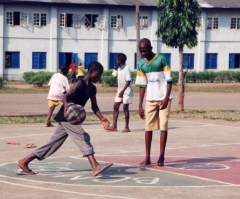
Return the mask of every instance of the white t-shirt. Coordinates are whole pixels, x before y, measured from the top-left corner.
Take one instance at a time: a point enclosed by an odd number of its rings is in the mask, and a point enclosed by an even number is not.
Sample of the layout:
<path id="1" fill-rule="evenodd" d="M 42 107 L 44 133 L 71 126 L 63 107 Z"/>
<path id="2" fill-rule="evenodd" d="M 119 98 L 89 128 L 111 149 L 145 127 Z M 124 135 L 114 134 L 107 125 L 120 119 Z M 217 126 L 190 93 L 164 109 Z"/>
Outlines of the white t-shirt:
<path id="1" fill-rule="evenodd" d="M 131 82 L 129 86 L 127 88 L 124 93 L 124 95 L 133 96 L 132 83 L 131 76 L 131 72 L 130 68 L 126 65 L 121 68 L 120 66 L 118 69 L 118 93 L 122 91 L 126 84 L 126 82 L 130 81 Z"/>
<path id="2" fill-rule="evenodd" d="M 69 87 L 68 79 L 64 75 L 60 73 L 57 73 L 53 75 L 48 84 L 50 87 L 50 88 L 47 99 L 50 100 L 63 100 L 64 92 L 69 90 L 70 86 Z"/>

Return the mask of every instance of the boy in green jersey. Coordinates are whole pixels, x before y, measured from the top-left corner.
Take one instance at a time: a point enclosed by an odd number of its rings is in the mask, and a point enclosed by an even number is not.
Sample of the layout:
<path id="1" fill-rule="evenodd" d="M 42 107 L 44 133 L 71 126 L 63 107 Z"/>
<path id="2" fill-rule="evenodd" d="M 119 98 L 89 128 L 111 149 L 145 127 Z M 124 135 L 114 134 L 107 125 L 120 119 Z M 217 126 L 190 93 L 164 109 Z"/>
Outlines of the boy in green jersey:
<path id="1" fill-rule="evenodd" d="M 145 143 L 146 155 L 145 160 L 140 164 L 147 165 L 151 164 L 151 157 L 150 159 L 152 136 L 152 131 L 160 129 L 161 133 L 160 140 L 160 153 L 158 161 L 158 166 L 164 166 L 165 150 L 168 132 L 168 121 L 170 112 L 171 98 L 172 80 L 169 66 L 167 64 L 166 59 L 164 55 L 152 52 L 152 48 L 150 40 L 145 38 L 139 41 L 139 50 L 143 58 L 138 64 L 138 67 L 136 81 L 136 85 L 140 87 L 139 102 L 139 114 L 142 119 L 145 119 Z M 143 108 L 143 103 L 145 92 L 147 90 L 146 97 L 145 112 Z"/>

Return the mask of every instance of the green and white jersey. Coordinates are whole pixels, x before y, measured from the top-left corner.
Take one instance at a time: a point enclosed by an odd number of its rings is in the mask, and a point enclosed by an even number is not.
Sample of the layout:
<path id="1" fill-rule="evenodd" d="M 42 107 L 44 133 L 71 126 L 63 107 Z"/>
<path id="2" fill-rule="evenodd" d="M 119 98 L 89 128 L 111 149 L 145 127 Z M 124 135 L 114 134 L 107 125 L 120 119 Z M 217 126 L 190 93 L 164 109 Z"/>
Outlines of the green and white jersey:
<path id="1" fill-rule="evenodd" d="M 159 101 L 164 99 L 166 95 L 167 89 L 167 82 L 171 82 L 172 81 L 170 69 L 168 65 L 167 64 L 165 56 L 161 54 L 156 54 L 153 59 L 149 61 L 146 59 L 142 59 L 138 64 L 137 74 L 136 81 L 136 85 L 140 87 L 147 87 L 146 100 L 151 101 Z M 172 98 L 172 96 L 169 97 Z"/>

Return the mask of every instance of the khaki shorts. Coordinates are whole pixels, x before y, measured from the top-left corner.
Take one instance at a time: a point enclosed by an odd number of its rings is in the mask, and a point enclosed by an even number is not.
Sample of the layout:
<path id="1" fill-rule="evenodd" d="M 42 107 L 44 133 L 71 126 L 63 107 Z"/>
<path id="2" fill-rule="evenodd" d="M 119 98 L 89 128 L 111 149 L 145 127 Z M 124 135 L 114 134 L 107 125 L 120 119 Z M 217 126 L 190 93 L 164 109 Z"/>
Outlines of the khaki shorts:
<path id="1" fill-rule="evenodd" d="M 148 131 L 152 131 L 157 130 L 160 128 L 161 131 L 167 131 L 168 129 L 168 122 L 170 114 L 171 100 L 169 100 L 168 105 L 168 106 L 166 109 L 160 110 L 160 105 L 161 101 L 152 102 L 150 101 L 146 101 L 145 108 L 145 117 L 146 115 L 145 122 L 145 130 Z"/>
<path id="2" fill-rule="evenodd" d="M 123 95 L 123 97 L 121 98 L 117 96 L 119 95 L 118 92 L 115 98 L 115 101 L 113 102 L 120 102 L 124 104 L 131 104 L 132 102 L 132 97 L 127 95 Z"/>
<path id="3" fill-rule="evenodd" d="M 49 108 L 55 107 L 63 103 L 61 100 L 48 100 L 48 104 Z"/>

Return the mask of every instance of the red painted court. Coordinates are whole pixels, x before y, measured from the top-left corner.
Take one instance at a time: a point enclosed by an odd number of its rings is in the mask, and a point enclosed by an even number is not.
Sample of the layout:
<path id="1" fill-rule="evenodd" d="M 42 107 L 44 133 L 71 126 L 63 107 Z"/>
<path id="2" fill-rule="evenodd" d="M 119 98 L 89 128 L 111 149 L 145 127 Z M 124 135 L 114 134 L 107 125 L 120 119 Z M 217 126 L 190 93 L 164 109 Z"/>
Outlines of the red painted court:
<path id="1" fill-rule="evenodd" d="M 143 124 L 141 120 L 131 122 L 131 126 L 132 132 L 128 134 L 108 132 L 104 131 L 98 122 L 91 122 L 84 125 L 85 130 L 91 135 L 91 139 L 96 151 L 96 156 L 99 161 L 106 162 L 114 162 L 114 166 L 108 170 L 104 172 L 102 176 L 95 178 L 93 177 L 88 163 L 85 158 L 82 158 L 74 144 L 69 139 L 58 152 L 51 157 L 41 162 L 35 161 L 30 165 L 33 170 L 40 172 L 34 176 L 16 176 L 17 168 L 15 162 L 21 157 L 25 156 L 33 150 L 24 148 L 26 143 L 32 142 L 39 146 L 43 143 L 48 140 L 54 128 L 46 128 L 41 124 L 5 125 L 0 125 L 0 156 L 2 157 L 0 161 L 0 184 L 1 198 L 79 198 L 83 197 L 88 198 L 122 198 L 126 199 L 139 198 L 172 198 L 201 198 L 211 199 L 227 198 L 240 199 L 240 157 L 239 153 L 240 145 L 240 141 L 239 136 L 240 128 L 238 124 L 225 122 L 201 120 L 202 121 L 184 120 L 171 120 L 165 163 L 165 167 L 158 167 L 155 163 L 158 158 L 158 149 L 159 133 L 155 131 L 152 147 L 152 165 L 145 167 L 138 165 L 144 159 L 144 137 Z M 20 145 L 7 145 L 6 142 L 10 140 L 14 140 L 20 143 Z M 119 130 L 123 125 L 120 121 Z"/>

